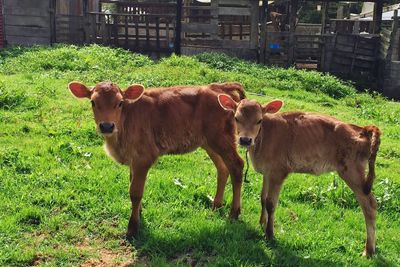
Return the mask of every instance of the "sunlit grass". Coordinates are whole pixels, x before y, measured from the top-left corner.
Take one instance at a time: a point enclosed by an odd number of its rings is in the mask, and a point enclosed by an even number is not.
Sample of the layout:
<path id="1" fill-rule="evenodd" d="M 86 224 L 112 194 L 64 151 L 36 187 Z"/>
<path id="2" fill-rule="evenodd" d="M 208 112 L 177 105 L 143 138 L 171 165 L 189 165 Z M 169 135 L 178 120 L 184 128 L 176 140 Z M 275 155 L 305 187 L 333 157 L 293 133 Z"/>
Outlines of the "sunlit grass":
<path id="1" fill-rule="evenodd" d="M 350 84 L 320 73 L 263 67 L 218 54 L 207 54 L 194 57 L 171 57 L 155 62 L 146 57 L 121 50 L 95 46 L 82 47 L 61 46 L 50 48 L 43 47 L 6 49 L 1 51 L 0 82 L 0 265 L 77 265 L 101 258 L 101 250 L 111 251 L 114 262 L 123 262 L 130 258 L 132 262 L 157 266 L 165 264 L 243 266 L 289 265 L 302 266 L 363 265 L 400 265 L 400 168 L 400 105 L 375 95 L 357 93 Z M 124 87 L 132 83 L 143 83 L 146 87 L 185 84 L 206 84 L 212 82 L 235 81 L 243 83 L 248 91 L 267 95 L 258 97 L 247 95 L 262 102 L 277 98 L 285 100 L 285 111 L 293 110 L 318 111 L 360 125 L 375 124 L 383 130 L 382 142 L 377 161 L 377 177 L 374 188 L 379 204 L 377 226 L 377 256 L 369 260 L 361 257 L 365 235 L 364 218 L 351 192 L 335 173 L 326 174 L 319 177 L 298 174 L 290 176 L 284 186 L 277 211 L 275 242 L 265 242 L 259 225 L 261 177 L 250 168 L 249 184 L 244 184 L 242 216 L 238 222 L 232 222 L 227 218 L 232 194 L 230 184 L 225 195 L 225 206 L 216 212 L 211 211 L 209 197 L 214 195 L 216 188 L 216 169 L 202 150 L 186 155 L 162 157 L 149 173 L 143 203 L 143 215 L 140 238 L 131 245 L 123 241 L 130 210 L 128 169 L 113 162 L 103 151 L 101 138 L 96 134 L 89 103 L 74 99 L 65 86 L 72 80 L 79 80 L 90 85 L 109 78 Z"/>

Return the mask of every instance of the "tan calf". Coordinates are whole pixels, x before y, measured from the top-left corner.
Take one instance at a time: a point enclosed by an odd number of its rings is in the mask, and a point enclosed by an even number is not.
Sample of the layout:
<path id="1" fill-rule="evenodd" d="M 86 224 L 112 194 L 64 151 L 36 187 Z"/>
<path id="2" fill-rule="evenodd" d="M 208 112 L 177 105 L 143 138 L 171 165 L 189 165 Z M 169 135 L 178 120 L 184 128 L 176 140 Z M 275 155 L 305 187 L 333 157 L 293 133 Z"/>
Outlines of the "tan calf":
<path id="1" fill-rule="evenodd" d="M 214 208 L 222 205 L 224 190 L 228 176 L 231 175 L 233 190 L 233 197 L 231 211 L 231 218 L 238 218 L 240 211 L 240 199 L 242 179 L 243 162 L 236 150 L 235 137 L 235 127 L 232 115 L 221 109 L 217 100 L 218 93 L 226 93 L 238 101 L 244 98 L 244 91 L 242 86 L 236 83 L 212 84 L 205 86 L 183 86 L 167 88 L 156 88 L 145 91 L 143 85 L 132 85 L 123 91 L 115 84 L 111 82 L 101 82 L 91 89 L 80 82 L 71 82 L 68 86 L 71 92 L 78 98 L 90 98 L 98 131 L 104 136 L 106 149 L 109 155 L 119 163 L 130 166 L 131 174 L 130 194 L 132 205 L 132 212 L 129 222 L 127 234 L 128 239 L 135 236 L 138 231 L 141 203 L 146 177 L 149 169 L 159 156 L 167 154 L 180 154 L 190 152 L 200 147 L 205 149 L 217 168 L 218 174 L 217 190 L 214 202 Z"/>
<path id="2" fill-rule="evenodd" d="M 240 145 L 248 147 L 250 157 L 255 170 L 263 174 L 263 186 L 261 196 L 261 212 L 260 223 L 265 226 L 265 231 L 267 238 L 273 238 L 274 213 L 283 181 L 291 173 L 308 173 L 318 175 L 327 172 L 336 171 L 353 191 L 363 211 L 366 224 L 367 237 L 364 254 L 370 256 L 375 252 L 375 225 L 377 204 L 371 190 L 375 175 L 374 168 L 376 156 L 380 142 L 380 130 L 374 126 L 359 127 L 355 125 L 342 122 L 332 117 L 318 114 L 299 112 L 288 112 L 275 114 L 283 104 L 279 99 L 262 106 L 254 100 L 244 99 L 238 103 L 228 96 L 221 93 L 218 98 L 221 106 L 225 109 L 234 112 L 237 128 L 237 133 Z M 369 169 L 367 177 L 365 173 L 367 165 Z"/>

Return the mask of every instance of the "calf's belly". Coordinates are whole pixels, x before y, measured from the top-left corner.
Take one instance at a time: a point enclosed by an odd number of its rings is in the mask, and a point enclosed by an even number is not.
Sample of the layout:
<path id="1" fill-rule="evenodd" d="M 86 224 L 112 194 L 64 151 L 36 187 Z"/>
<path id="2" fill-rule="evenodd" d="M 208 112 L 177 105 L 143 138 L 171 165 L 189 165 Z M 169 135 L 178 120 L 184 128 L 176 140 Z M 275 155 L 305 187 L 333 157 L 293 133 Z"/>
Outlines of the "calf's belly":
<path id="1" fill-rule="evenodd" d="M 320 159 L 316 159 L 312 160 L 313 159 L 306 161 L 307 160 L 293 162 L 291 167 L 291 171 L 293 172 L 300 173 L 308 173 L 318 175 L 328 172 L 334 171 L 336 170 L 336 166 L 331 162 L 326 160 Z"/>
<path id="2" fill-rule="evenodd" d="M 158 144 L 159 149 L 161 154 L 183 154 L 187 153 L 192 152 L 203 145 L 204 142 L 203 142 L 202 138 L 190 138 L 192 139 L 188 139 L 178 140 L 167 142 L 163 142 Z"/>

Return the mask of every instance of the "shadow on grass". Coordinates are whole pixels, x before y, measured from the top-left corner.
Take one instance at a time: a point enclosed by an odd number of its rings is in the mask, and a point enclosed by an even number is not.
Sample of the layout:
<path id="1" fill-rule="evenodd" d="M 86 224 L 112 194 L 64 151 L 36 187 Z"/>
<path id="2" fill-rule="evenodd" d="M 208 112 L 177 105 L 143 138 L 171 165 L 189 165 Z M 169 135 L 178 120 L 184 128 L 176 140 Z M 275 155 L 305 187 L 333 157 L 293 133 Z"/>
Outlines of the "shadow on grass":
<path id="1" fill-rule="evenodd" d="M 238 266 L 242 265 L 273 266 L 343 266 L 344 262 L 316 259 L 297 255 L 296 248 L 286 243 L 275 240 L 273 241 L 265 241 L 260 229 L 255 229 L 241 221 L 227 221 L 217 226 L 209 224 L 204 224 L 195 226 L 191 229 L 186 229 L 181 232 L 168 233 L 168 228 L 164 232 L 155 234 L 150 231 L 145 219 L 142 221 L 140 234 L 137 240 L 133 241 L 132 244 L 138 252 L 139 258 L 146 258 L 149 265 L 158 265 L 161 263 L 179 264 L 195 266 L 196 265 L 207 265 Z"/>

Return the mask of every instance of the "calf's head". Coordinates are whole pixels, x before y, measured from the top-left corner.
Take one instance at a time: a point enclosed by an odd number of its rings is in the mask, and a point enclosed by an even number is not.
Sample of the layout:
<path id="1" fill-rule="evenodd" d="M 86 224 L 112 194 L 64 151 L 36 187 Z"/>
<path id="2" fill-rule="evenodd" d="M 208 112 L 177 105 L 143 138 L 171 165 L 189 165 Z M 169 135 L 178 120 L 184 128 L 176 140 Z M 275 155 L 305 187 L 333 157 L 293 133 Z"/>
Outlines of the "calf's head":
<path id="1" fill-rule="evenodd" d="M 279 111 L 283 104 L 282 100 L 274 100 L 264 105 L 259 104 L 258 102 L 254 100 L 244 99 L 237 103 L 229 96 L 221 93 L 218 97 L 219 104 L 226 110 L 234 112 L 235 119 L 237 131 L 238 143 L 242 146 L 248 147 L 254 145 L 257 136 L 261 128 L 263 118 L 265 114 L 270 114 L 275 113 Z"/>
<path id="2" fill-rule="evenodd" d="M 68 87 L 72 94 L 78 98 L 86 98 L 90 99 L 98 131 L 105 136 L 110 136 L 117 132 L 121 128 L 120 121 L 121 113 L 126 103 L 131 103 L 140 99 L 144 92 L 144 87 L 141 85 L 130 85 L 124 92 L 115 84 L 111 82 L 101 82 L 90 88 L 79 82 L 74 82 L 68 83 Z"/>

